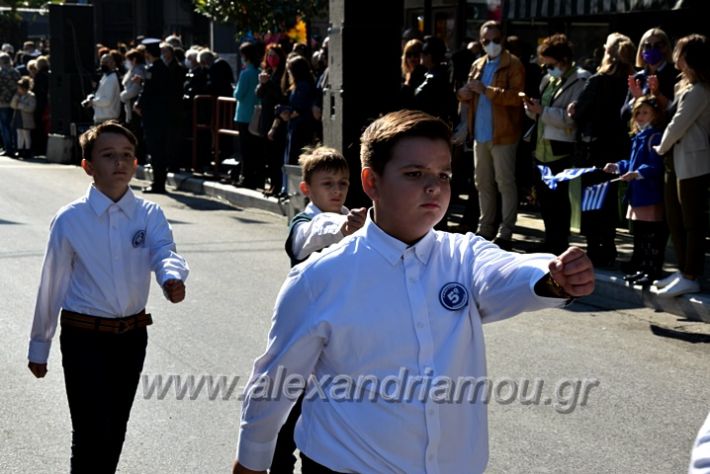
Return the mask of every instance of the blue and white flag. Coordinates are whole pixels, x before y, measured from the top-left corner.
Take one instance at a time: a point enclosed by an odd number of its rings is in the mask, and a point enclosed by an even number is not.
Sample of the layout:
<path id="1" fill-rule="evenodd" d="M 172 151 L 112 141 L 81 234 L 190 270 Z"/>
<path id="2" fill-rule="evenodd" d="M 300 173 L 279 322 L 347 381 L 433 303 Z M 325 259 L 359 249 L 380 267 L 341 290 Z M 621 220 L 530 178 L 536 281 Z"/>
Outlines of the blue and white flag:
<path id="1" fill-rule="evenodd" d="M 538 165 L 543 182 L 552 190 L 556 189 L 559 182 L 568 181 L 576 178 L 586 173 L 598 170 L 594 167 L 584 168 L 574 168 L 566 169 L 555 175 L 553 175 L 549 167 L 544 165 Z"/>
<path id="2" fill-rule="evenodd" d="M 583 212 L 598 210 L 602 208 L 609 186 L 609 181 L 590 186 L 584 188 L 581 207 Z"/>

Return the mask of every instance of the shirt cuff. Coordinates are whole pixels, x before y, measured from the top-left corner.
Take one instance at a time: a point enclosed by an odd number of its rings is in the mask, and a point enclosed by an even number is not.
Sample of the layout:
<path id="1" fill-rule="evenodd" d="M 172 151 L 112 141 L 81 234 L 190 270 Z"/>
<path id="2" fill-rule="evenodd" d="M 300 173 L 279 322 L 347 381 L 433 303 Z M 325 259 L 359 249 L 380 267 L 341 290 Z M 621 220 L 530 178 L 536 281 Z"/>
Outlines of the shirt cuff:
<path id="1" fill-rule="evenodd" d="M 277 439 L 265 443 L 250 441 L 246 439 L 244 428 L 240 428 L 239 438 L 236 453 L 238 462 L 243 466 L 249 469 L 257 471 L 264 471 L 268 469 L 272 462 L 275 450 Z"/>
<path id="2" fill-rule="evenodd" d="M 48 358 L 51 346 L 51 341 L 48 342 L 36 341 L 31 340 L 30 342 L 28 354 L 28 361 L 36 363 L 43 364 L 47 363 Z"/>

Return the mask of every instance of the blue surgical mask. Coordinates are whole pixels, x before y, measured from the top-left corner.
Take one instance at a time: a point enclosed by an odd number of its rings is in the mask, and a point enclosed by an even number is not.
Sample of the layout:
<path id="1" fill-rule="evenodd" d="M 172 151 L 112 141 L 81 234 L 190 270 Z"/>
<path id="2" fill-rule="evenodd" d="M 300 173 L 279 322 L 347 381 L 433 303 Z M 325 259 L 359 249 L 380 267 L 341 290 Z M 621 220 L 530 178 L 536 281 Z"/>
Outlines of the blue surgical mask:
<path id="1" fill-rule="evenodd" d="M 560 68 L 556 66 L 553 68 L 548 69 L 548 73 L 551 77 L 556 78 L 557 78 L 561 77 L 562 73 L 561 69 L 558 69 Z"/>

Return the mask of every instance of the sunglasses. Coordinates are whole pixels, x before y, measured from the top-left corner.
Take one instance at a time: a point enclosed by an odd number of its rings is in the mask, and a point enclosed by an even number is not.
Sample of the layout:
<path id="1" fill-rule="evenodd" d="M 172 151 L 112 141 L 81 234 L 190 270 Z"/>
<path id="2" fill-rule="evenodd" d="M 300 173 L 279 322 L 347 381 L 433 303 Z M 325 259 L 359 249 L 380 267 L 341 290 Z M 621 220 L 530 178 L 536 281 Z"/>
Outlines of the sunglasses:
<path id="1" fill-rule="evenodd" d="M 660 49 L 665 45 L 661 42 L 646 42 L 642 44 L 642 49 L 646 50 L 655 49 Z"/>
<path id="2" fill-rule="evenodd" d="M 502 40 L 502 38 L 498 37 L 500 38 L 486 39 L 481 40 L 481 43 L 485 46 L 486 46 L 492 42 L 496 44 L 500 44 Z"/>

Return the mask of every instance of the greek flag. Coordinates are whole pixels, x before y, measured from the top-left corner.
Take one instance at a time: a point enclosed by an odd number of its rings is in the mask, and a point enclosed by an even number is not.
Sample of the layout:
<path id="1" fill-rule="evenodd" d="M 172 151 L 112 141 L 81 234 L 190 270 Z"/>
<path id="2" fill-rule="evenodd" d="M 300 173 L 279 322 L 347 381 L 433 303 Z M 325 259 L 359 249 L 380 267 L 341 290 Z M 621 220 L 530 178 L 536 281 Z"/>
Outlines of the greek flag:
<path id="1" fill-rule="evenodd" d="M 559 182 L 568 181 L 576 178 L 586 173 L 597 170 L 593 167 L 585 168 L 574 168 L 566 169 L 555 175 L 553 175 L 549 167 L 542 165 L 538 165 L 538 169 L 540 170 L 543 182 L 552 190 L 556 189 Z"/>
<path id="2" fill-rule="evenodd" d="M 583 212 L 586 211 L 592 211 L 601 209 L 608 190 L 609 183 L 608 181 L 595 185 L 589 186 L 584 188 L 581 207 Z"/>

